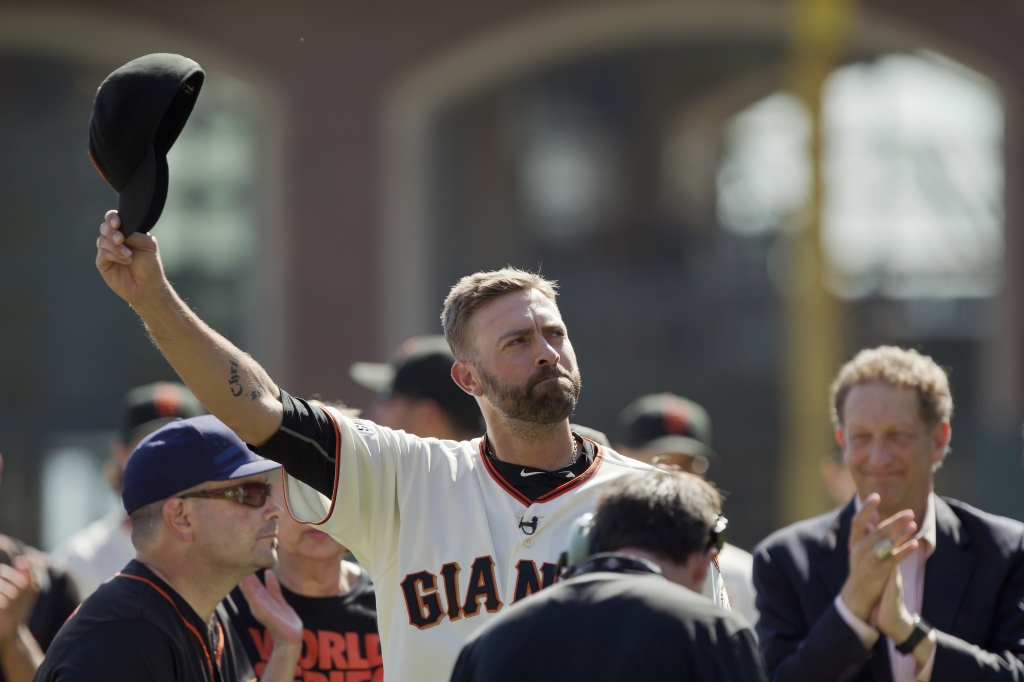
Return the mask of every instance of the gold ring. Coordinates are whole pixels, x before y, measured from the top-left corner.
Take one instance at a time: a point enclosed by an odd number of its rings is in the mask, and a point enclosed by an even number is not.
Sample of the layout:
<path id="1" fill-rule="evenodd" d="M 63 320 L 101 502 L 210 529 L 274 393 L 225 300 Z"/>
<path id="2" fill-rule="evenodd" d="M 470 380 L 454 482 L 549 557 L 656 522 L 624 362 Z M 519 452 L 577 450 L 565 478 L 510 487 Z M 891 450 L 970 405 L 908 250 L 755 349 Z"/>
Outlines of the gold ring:
<path id="1" fill-rule="evenodd" d="M 894 547 L 892 541 L 886 538 L 878 542 L 873 548 L 873 553 L 877 560 L 884 561 L 892 555 Z"/>

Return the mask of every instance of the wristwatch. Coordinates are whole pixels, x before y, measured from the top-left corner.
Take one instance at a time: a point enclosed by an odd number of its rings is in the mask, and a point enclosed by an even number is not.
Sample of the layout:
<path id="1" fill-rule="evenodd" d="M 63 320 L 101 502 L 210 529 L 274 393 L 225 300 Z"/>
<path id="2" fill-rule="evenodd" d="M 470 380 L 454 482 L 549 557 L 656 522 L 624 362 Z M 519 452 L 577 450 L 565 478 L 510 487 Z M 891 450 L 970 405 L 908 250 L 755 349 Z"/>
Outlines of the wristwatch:
<path id="1" fill-rule="evenodd" d="M 903 643 L 895 645 L 896 650 L 902 654 L 907 655 L 911 654 L 919 643 L 926 638 L 933 628 L 930 624 L 921 617 L 920 614 L 914 614 L 913 618 L 914 622 L 914 629 L 908 638 Z"/>

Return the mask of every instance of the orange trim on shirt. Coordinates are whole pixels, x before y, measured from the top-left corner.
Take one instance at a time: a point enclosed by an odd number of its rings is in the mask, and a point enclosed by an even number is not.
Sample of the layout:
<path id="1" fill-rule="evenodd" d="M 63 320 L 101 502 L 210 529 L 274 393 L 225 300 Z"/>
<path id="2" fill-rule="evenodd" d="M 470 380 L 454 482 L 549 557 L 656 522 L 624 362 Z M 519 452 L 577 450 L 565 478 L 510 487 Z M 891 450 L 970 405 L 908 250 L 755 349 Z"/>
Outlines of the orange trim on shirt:
<path id="1" fill-rule="evenodd" d="M 333 513 L 337 498 L 339 477 L 340 473 L 340 463 L 342 448 L 342 435 L 338 423 L 328 409 L 322 409 L 322 412 L 327 416 L 335 431 L 336 439 L 335 466 L 335 474 L 334 485 L 331 498 L 331 504 L 327 514 L 321 521 L 303 521 L 295 518 L 290 509 L 290 504 L 288 501 L 288 486 L 283 484 L 283 479 L 282 484 L 287 514 L 296 522 L 305 525 L 321 525 L 327 522 Z"/>
<path id="2" fill-rule="evenodd" d="M 211 682 L 215 679 L 213 662 L 208 649 L 207 644 L 196 628 L 183 616 L 174 601 L 165 591 L 152 581 L 142 577 L 119 572 L 114 576 L 134 580 L 145 583 L 151 587 L 167 600 L 185 625 L 196 637 L 200 643 L 208 663 Z M 223 643 L 223 633 L 221 630 L 221 646 Z"/>
<path id="3" fill-rule="evenodd" d="M 220 667 L 225 643 L 225 638 L 223 629 L 219 621 L 217 621 L 218 635 L 218 641 L 216 655 L 217 665 Z"/>
<path id="4" fill-rule="evenodd" d="M 479 444 L 479 452 L 481 458 L 484 463 L 485 469 L 496 483 L 511 496 L 522 504 L 528 507 L 533 503 L 529 499 L 517 490 L 497 471 L 492 462 L 484 447 L 485 440 L 482 438 Z"/>
<path id="5" fill-rule="evenodd" d="M 581 437 L 595 446 L 595 459 L 583 473 L 567 482 L 532 501 L 517 490 L 498 472 L 484 448 L 484 439 L 481 439 L 479 446 L 480 456 L 484 462 L 485 468 L 492 477 L 504 490 L 518 501 L 527 506 L 534 504 L 547 502 L 577 487 L 592 477 L 601 466 L 604 460 L 603 447 L 592 440 Z"/>

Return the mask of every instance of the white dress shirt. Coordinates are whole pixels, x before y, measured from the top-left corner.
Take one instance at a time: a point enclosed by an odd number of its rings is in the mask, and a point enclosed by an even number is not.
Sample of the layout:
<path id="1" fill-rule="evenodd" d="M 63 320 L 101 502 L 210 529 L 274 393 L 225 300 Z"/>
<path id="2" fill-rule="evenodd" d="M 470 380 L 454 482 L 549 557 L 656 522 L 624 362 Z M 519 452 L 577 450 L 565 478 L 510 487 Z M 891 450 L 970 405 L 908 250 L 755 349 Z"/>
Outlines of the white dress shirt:
<path id="1" fill-rule="evenodd" d="M 933 493 L 929 496 L 925 514 L 915 538 L 921 542 L 921 548 L 903 561 L 898 566 L 903 582 L 903 601 L 910 614 L 920 614 L 922 607 L 926 564 L 928 559 L 934 551 L 936 542 L 935 502 Z M 919 669 L 913 656 L 900 654 L 896 649 L 896 643 L 887 637 L 887 643 L 893 682 L 929 682 L 934 663 L 936 644 L 929 641 L 931 650 L 926 664 Z M 834 602 L 838 612 L 843 619 L 859 637 L 866 649 L 873 648 L 881 634 L 877 628 L 861 619 L 851 611 L 838 594 Z M 863 504 L 859 497 L 855 498 L 855 510 L 859 512 Z"/>
<path id="2" fill-rule="evenodd" d="M 68 571 L 78 588 L 79 598 L 83 601 L 104 582 L 112 577 L 135 557 L 135 549 L 131 541 L 131 522 L 123 510 L 117 510 L 109 513 L 62 543 L 51 555 L 54 565 Z"/>
<path id="3" fill-rule="evenodd" d="M 756 593 L 753 587 L 752 577 L 753 567 L 753 559 L 752 554 L 726 542 L 718 557 L 722 578 L 729 600 L 732 611 L 737 612 L 744 616 L 752 626 L 757 622 L 759 615 L 755 605 Z"/>

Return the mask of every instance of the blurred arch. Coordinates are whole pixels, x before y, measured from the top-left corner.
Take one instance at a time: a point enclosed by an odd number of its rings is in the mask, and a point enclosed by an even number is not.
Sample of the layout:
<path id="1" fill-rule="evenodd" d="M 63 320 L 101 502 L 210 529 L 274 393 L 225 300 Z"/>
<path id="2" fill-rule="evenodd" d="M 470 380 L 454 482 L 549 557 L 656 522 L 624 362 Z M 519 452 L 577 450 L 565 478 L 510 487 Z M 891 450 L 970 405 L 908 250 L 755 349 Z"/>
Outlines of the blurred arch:
<path id="1" fill-rule="evenodd" d="M 379 285 L 383 310 L 381 340 L 384 347 L 394 347 L 407 337 L 436 328 L 436 301 L 428 300 L 433 274 L 429 258 L 422 257 L 429 252 L 431 203 L 428 177 L 431 127 L 440 113 L 483 90 L 543 68 L 616 49 L 620 50 L 718 38 L 736 41 L 748 39 L 787 41 L 789 12 L 786 4 L 745 0 L 693 0 L 686 2 L 656 0 L 647 2 L 572 7 L 539 12 L 504 27 L 463 42 L 397 78 L 384 103 L 382 119 L 382 167 L 379 202 L 382 233 L 381 252 L 388 265 Z M 1001 69 L 971 52 L 936 35 L 864 11 L 847 54 L 851 57 L 925 48 L 945 55 L 991 77 L 1004 91 L 1009 120 L 1011 80 Z M 711 107 L 723 114 L 734 113 L 780 86 L 781 74 L 768 73 L 717 95 Z M 1016 223 L 1016 209 L 1008 203 L 1006 225 Z M 1013 182 L 1008 167 L 1007 186 Z M 1024 299 L 1012 305 L 1024 306 Z"/>
<path id="2" fill-rule="evenodd" d="M 108 71 L 144 54 L 166 52 L 184 54 L 200 63 L 206 71 L 224 73 L 243 82 L 252 89 L 259 102 L 258 123 L 262 156 L 267 161 L 258 168 L 256 183 L 260 190 L 256 224 L 261 240 L 259 267 L 261 275 L 256 281 L 262 302 L 260 322 L 251 326 L 249 335 L 256 343 L 246 350 L 257 356 L 278 381 L 286 382 L 290 373 L 285 306 L 287 302 L 286 245 L 284 238 L 283 154 L 287 121 L 286 99 L 278 85 L 254 65 L 213 45 L 148 23 L 133 21 L 101 11 L 87 11 L 65 8 L 58 10 L 0 6 L 0 53 L 5 52 L 60 59 Z"/>

